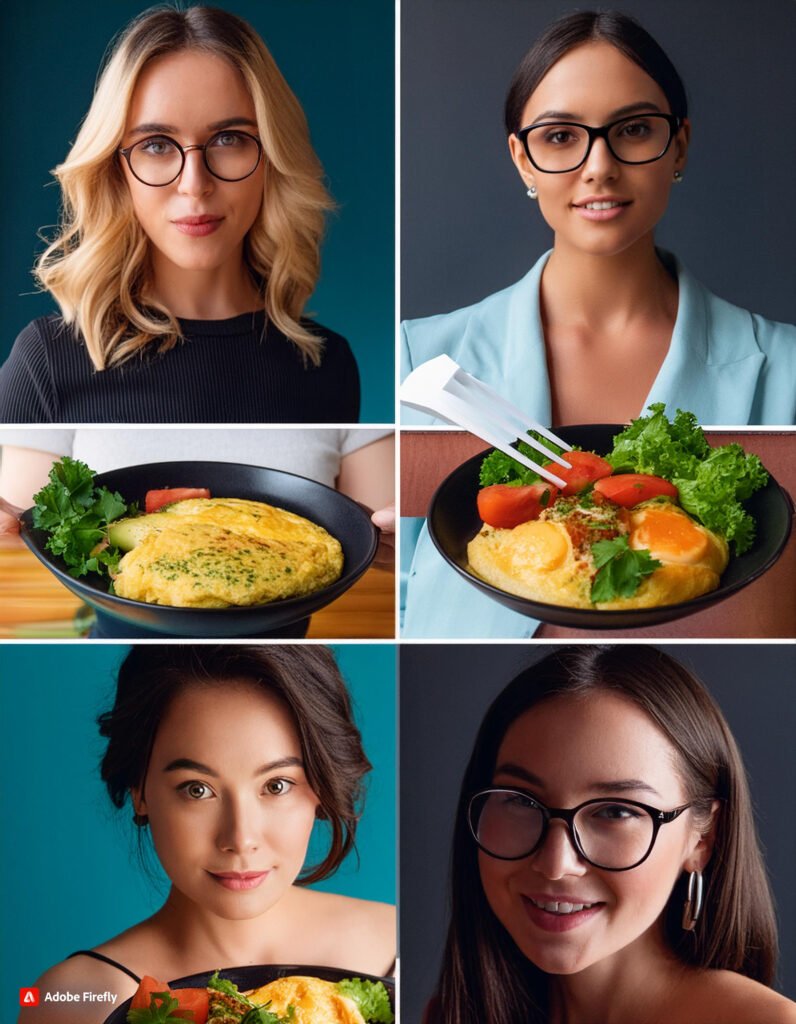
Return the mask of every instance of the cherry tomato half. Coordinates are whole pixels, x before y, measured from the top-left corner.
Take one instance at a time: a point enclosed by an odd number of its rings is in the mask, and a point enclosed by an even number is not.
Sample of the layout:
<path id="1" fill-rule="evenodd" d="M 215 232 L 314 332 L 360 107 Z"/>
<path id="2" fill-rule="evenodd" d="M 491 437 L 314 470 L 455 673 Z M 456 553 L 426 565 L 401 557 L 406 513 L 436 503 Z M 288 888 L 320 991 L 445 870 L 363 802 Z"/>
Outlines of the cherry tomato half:
<path id="1" fill-rule="evenodd" d="M 553 504 L 559 494 L 559 488 L 547 483 L 536 483 L 531 485 L 517 486 L 498 484 L 489 486 L 479 491 L 477 501 L 479 515 L 486 524 L 499 528 L 512 528 L 524 522 L 538 518 L 543 510 Z"/>
<path id="2" fill-rule="evenodd" d="M 179 501 L 194 498 L 211 498 L 210 490 L 204 488 L 170 488 L 172 489 L 152 490 L 148 491 L 145 497 L 145 513 L 151 513 L 166 505 Z"/>
<path id="3" fill-rule="evenodd" d="M 566 481 L 566 486 L 561 493 L 565 496 L 575 495 L 597 480 L 607 477 L 613 472 L 612 466 L 605 460 L 592 452 L 578 451 L 572 451 L 561 454 L 563 458 L 571 464 L 571 469 L 566 469 L 553 462 L 547 467 L 557 476 Z"/>
<path id="4" fill-rule="evenodd" d="M 667 480 L 656 476 L 644 474 L 620 474 L 598 480 L 594 486 L 594 490 L 602 495 L 607 499 L 618 505 L 629 508 L 656 497 L 663 496 L 677 500 L 678 494 L 677 488 Z"/>

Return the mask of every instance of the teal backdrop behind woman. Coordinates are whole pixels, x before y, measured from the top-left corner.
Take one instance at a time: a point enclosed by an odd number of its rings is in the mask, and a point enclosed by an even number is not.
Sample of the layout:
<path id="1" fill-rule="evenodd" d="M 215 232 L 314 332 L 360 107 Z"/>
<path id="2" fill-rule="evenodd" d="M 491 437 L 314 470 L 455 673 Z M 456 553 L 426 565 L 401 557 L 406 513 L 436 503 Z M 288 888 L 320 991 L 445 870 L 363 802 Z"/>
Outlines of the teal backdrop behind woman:
<path id="1" fill-rule="evenodd" d="M 164 901 L 169 886 L 153 854 L 145 860 L 153 869 L 144 871 L 139 855 L 130 806 L 117 811 L 111 803 L 97 770 L 105 746 L 96 726 L 96 715 L 112 706 L 116 671 L 129 647 L 118 645 L 5 645 L 0 654 L 0 719 L 5 725 L 0 761 L 0 816 L 3 822 L 0 907 L 0 1021 L 17 1020 L 19 987 L 31 985 L 44 970 L 77 949 L 90 948 L 153 913 Z M 333 648 L 355 705 L 355 715 L 373 771 L 366 779 L 365 811 L 357 835 L 357 848 L 331 878 L 312 887 L 394 904 L 396 863 L 395 792 L 396 653 L 393 645 L 352 645 Z"/>
<path id="2" fill-rule="evenodd" d="M 391 0 L 214 0 L 213 4 L 243 17 L 259 32 L 306 112 L 314 145 L 325 168 L 329 187 L 339 209 L 329 217 L 320 282 L 306 309 L 318 320 L 350 341 L 362 375 L 362 422 L 394 422 L 394 6 Z M 35 257 L 44 248 L 36 233 L 50 232 L 58 217 L 60 192 L 49 172 L 63 160 L 89 107 L 98 70 L 109 42 L 132 18 L 153 5 L 142 0 L 117 0 L 106 5 L 90 0 L 47 0 L 0 5 L 0 30 L 4 44 L 0 76 L 2 136 L 6 143 L 0 148 L 0 184 L 3 196 L 3 244 L 1 250 L 0 364 L 6 358 L 18 333 L 33 319 L 57 310 L 49 294 L 36 294 L 31 271 Z"/>

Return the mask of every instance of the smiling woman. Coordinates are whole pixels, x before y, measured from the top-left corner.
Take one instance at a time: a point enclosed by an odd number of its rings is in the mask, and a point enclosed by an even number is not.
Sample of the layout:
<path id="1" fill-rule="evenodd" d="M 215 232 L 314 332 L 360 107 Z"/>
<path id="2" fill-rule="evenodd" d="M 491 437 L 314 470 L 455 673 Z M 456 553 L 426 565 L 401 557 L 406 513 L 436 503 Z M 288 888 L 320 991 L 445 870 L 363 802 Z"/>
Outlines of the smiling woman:
<path id="1" fill-rule="evenodd" d="M 311 145 L 305 115 L 260 38 L 246 22 L 217 8 L 191 7 L 183 11 L 161 7 L 142 14 L 123 32 L 100 76 L 93 101 L 67 159 L 54 172 L 63 192 L 63 220 L 58 234 L 37 262 L 36 277 L 60 306 L 60 316 L 41 317 L 22 332 L 0 374 L 0 422 L 356 422 L 359 412 L 359 379 L 354 358 L 345 339 L 305 317 L 304 308 L 319 276 L 319 250 L 325 214 L 333 205 L 323 183 L 323 171 Z"/>
<path id="2" fill-rule="evenodd" d="M 742 310 L 707 291 L 672 254 L 656 249 L 654 233 L 667 208 L 672 187 L 684 181 L 691 131 L 685 88 L 678 73 L 658 43 L 631 17 L 619 11 L 581 11 L 561 17 L 544 31 L 524 57 L 513 78 L 505 101 L 504 122 L 510 156 L 529 198 L 554 234 L 554 245 L 519 282 L 473 305 L 444 315 L 406 321 L 403 330 L 402 375 L 443 352 L 453 357 L 465 370 L 489 384 L 532 419 L 547 425 L 629 421 L 653 401 L 693 411 L 703 422 L 730 424 L 795 423 L 796 329 Z M 427 414 L 404 411 L 404 423 L 430 423 Z"/>
<path id="3" fill-rule="evenodd" d="M 542 1024 L 626 1024 L 629 1020 L 655 1024 L 788 1024 L 796 1018 L 796 1005 L 769 989 L 776 969 L 777 941 L 774 909 L 760 852 L 743 764 L 725 719 L 701 684 L 673 658 L 648 646 L 588 647 L 562 649 L 520 672 L 493 702 L 482 721 L 461 786 L 454 827 L 449 934 L 428 1024 Z"/>
<path id="4" fill-rule="evenodd" d="M 142 976 L 173 979 L 220 968 L 258 964 L 307 964 L 375 975 L 390 974 L 396 948 L 393 907 L 307 888 L 333 874 L 352 850 L 362 807 L 363 778 L 371 769 L 354 722 L 351 700 L 331 652 L 322 647 L 275 646 L 134 647 L 120 668 L 114 707 L 99 717 L 100 731 L 107 741 L 100 774 L 117 808 L 130 807 L 142 846 L 149 840 L 171 885 L 167 900 L 154 915 L 93 948 L 75 953 L 46 972 L 37 984 L 42 994 L 41 1009 L 24 1011 L 26 1022 L 73 1021 L 71 1007 L 46 1002 L 46 992 L 110 992 L 116 1005 L 133 994 Z M 107 1013 L 82 998 L 81 1024 L 103 1021 Z M 310 839 L 317 822 L 325 836 L 325 851 Z"/>

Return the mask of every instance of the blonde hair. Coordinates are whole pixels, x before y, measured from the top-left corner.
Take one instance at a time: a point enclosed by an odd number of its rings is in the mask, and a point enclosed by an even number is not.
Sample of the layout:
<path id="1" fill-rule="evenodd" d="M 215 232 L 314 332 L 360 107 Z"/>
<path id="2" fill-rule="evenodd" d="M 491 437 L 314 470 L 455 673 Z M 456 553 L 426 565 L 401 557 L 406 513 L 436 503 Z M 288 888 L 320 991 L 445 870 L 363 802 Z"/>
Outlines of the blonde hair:
<path id="1" fill-rule="evenodd" d="M 325 212 L 334 206 L 323 182 L 323 170 L 311 144 L 305 115 L 260 37 L 245 21 L 221 9 L 197 6 L 183 10 L 155 7 L 135 18 L 119 37 L 99 77 L 91 106 L 66 160 L 53 171 L 62 188 L 63 206 L 59 233 L 38 260 L 34 272 L 39 284 L 55 297 L 65 322 L 81 334 L 97 371 L 120 363 L 154 343 L 162 352 L 174 346 L 182 335 L 176 317 L 156 302 L 142 299 L 149 277 L 148 240 L 136 218 L 118 154 L 134 87 L 143 68 L 155 57 L 186 50 L 199 50 L 223 57 L 241 72 L 252 96 L 266 164 L 263 204 L 244 242 L 244 256 L 271 320 L 316 366 L 320 360 L 323 341 L 301 324 L 302 311 L 317 282 Z"/>

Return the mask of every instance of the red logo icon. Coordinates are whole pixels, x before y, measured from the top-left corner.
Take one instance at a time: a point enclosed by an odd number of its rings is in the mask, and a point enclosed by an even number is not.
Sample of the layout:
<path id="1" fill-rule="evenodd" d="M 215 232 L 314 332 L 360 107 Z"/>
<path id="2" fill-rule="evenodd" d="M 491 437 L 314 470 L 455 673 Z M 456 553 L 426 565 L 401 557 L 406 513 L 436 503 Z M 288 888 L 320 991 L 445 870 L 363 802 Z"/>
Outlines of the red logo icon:
<path id="1" fill-rule="evenodd" d="M 24 1007 L 31 1007 L 39 1005 L 39 989 L 35 987 L 29 988 L 20 988 L 20 1005 Z"/>

